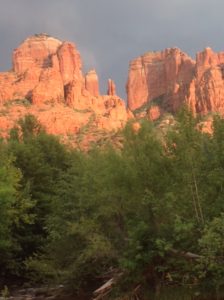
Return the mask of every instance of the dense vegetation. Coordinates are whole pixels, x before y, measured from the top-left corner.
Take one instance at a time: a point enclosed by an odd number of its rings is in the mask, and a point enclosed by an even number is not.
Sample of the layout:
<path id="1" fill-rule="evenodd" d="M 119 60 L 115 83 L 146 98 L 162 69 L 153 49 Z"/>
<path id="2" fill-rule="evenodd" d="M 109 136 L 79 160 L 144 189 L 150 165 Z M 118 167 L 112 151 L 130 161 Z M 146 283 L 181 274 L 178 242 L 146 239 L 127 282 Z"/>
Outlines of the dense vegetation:
<path id="1" fill-rule="evenodd" d="M 136 134 L 129 125 L 124 131 L 124 144 L 122 149 L 116 150 L 109 144 L 102 149 L 94 148 L 85 153 L 67 147 L 60 143 L 56 137 L 46 134 L 33 116 L 26 116 L 11 132 L 9 140 L 0 144 L 0 200 L 1 204 L 0 217 L 0 278 L 31 280 L 39 282 L 63 283 L 77 292 L 84 290 L 92 291 L 109 279 L 114 278 L 114 287 L 108 295 L 113 298 L 122 295 L 130 296 L 136 294 L 140 298 L 152 291 L 159 298 L 164 287 L 177 286 L 191 288 L 193 294 L 198 295 L 207 289 L 218 296 L 223 287 L 224 267 L 224 120 L 218 117 L 214 117 L 214 134 L 210 135 L 203 133 L 197 129 L 197 122 L 187 110 L 183 109 L 179 114 L 174 125 L 161 136 L 152 123 L 143 122 L 141 128 Z"/>

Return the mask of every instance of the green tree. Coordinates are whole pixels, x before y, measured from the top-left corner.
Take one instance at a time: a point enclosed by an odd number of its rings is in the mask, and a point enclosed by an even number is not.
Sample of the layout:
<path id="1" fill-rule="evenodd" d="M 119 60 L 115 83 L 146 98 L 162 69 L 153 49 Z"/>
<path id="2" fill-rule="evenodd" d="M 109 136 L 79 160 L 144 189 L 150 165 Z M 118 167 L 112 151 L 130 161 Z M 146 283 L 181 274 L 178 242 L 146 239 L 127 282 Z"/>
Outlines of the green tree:
<path id="1" fill-rule="evenodd" d="M 8 154 L 6 145 L 1 142 L 0 145 L 0 203 L 1 207 L 0 212 L 0 254 L 1 258 L 0 267 L 1 273 L 7 275 L 19 272 L 20 268 L 20 260 L 19 256 L 21 247 L 16 231 L 21 229 L 23 225 L 32 223 L 33 217 L 30 213 L 30 209 L 32 208 L 32 204 L 30 201 L 29 195 L 24 192 L 20 185 L 20 181 L 22 177 L 20 171 L 12 165 L 14 161 L 12 156 Z"/>
<path id="2" fill-rule="evenodd" d="M 30 195 L 31 201 L 33 205 L 31 212 L 34 217 L 34 222 L 26 226 L 18 232 L 20 236 L 24 259 L 41 249 L 47 236 L 46 227 L 46 220 L 50 211 L 52 206 L 51 204 L 52 198 L 55 193 L 55 188 L 57 185 L 58 180 L 62 173 L 66 171 L 70 163 L 70 151 L 66 149 L 64 145 L 60 143 L 57 137 L 46 134 L 42 128 L 34 117 L 30 115 L 19 121 L 17 126 L 15 129 L 19 135 L 11 134 L 8 146 L 9 151 L 15 158 L 13 162 L 14 166 L 20 170 L 22 175 L 20 179 L 20 184 L 23 190 Z"/>

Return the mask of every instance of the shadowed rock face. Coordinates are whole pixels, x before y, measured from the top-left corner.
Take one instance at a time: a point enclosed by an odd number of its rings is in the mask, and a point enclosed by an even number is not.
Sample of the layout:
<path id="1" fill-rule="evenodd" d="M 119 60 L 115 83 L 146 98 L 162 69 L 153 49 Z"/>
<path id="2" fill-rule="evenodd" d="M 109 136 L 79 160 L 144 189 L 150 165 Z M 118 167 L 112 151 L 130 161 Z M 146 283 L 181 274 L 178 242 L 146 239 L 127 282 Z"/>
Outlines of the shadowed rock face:
<path id="1" fill-rule="evenodd" d="M 95 70 L 91 70 L 84 76 L 82 72 L 82 63 L 80 55 L 75 45 L 69 42 L 64 42 L 44 34 L 40 34 L 27 38 L 13 53 L 13 69 L 8 72 L 0 73 L 0 107 L 2 112 L 7 104 L 7 112 L 0 114 L 0 127 L 4 136 L 18 119 L 28 113 L 36 115 L 40 121 L 46 128 L 48 132 L 61 135 L 76 134 L 80 131 L 80 128 L 90 123 L 90 118 L 92 127 L 102 130 L 116 130 L 124 126 L 131 114 L 126 109 L 124 101 L 117 96 L 114 87 L 109 95 L 100 95 L 99 90 L 98 76 Z M 24 97 L 29 105 L 25 107 L 19 104 Z"/>
<path id="2" fill-rule="evenodd" d="M 143 106 L 147 107 L 149 113 L 157 111 L 154 106 L 158 105 L 162 111 L 176 112 L 179 107 L 184 103 L 188 104 L 194 113 L 206 114 L 209 112 L 218 112 L 224 115 L 224 52 L 215 53 L 209 47 L 196 55 L 196 62 L 180 50 L 176 48 L 172 48 L 159 52 L 151 52 L 147 53 L 142 56 L 137 58 L 130 62 L 128 79 L 127 83 L 128 107 L 132 110 L 138 110 Z"/>

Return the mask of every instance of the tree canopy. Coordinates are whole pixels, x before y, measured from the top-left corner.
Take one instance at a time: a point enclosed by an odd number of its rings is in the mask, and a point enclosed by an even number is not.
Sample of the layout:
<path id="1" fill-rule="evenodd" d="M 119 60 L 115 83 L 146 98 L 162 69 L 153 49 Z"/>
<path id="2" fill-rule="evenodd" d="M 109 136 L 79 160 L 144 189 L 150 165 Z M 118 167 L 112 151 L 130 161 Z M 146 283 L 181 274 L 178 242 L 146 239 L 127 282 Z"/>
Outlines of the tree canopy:
<path id="1" fill-rule="evenodd" d="M 161 135 L 161 130 L 152 123 L 143 121 L 139 131 L 134 133 L 130 124 L 123 131 L 124 139 L 123 148 L 117 149 L 111 145 L 100 148 L 92 148 L 87 152 L 71 149 L 60 143 L 57 137 L 46 134 L 34 118 L 29 116 L 19 122 L 17 127 L 13 129 L 8 142 L 0 144 L 0 199 L 1 203 L 0 220 L 0 234 L 1 274 L 11 274 L 15 268 L 17 273 L 25 270 L 26 277 L 41 282 L 61 282 L 77 291 L 89 289 L 93 290 L 108 279 L 114 278 L 116 282 L 109 296 L 128 295 L 138 287 L 142 294 L 152 289 L 158 296 L 164 286 L 178 285 L 182 287 L 191 286 L 193 291 L 199 293 L 208 286 L 219 296 L 223 287 L 224 261 L 223 235 L 224 193 L 224 120 L 216 116 L 213 125 L 214 134 L 208 135 L 197 129 L 197 121 L 188 110 L 183 109 L 176 118 L 174 125 Z M 12 265 L 12 260 L 21 264 L 16 267 Z"/>

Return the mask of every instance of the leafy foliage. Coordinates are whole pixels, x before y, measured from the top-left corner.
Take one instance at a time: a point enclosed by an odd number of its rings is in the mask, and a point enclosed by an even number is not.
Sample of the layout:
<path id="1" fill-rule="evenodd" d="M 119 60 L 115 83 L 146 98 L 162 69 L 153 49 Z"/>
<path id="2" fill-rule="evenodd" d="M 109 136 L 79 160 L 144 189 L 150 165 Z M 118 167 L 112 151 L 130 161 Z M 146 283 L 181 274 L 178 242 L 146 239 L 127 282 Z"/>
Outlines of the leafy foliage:
<path id="1" fill-rule="evenodd" d="M 223 250 L 224 214 L 223 198 L 224 194 L 224 120 L 216 116 L 214 120 L 214 135 L 207 135 L 197 129 L 197 121 L 187 109 L 182 108 L 173 126 L 162 135 L 152 123 L 142 121 L 141 128 L 136 134 L 129 125 L 125 129 L 123 147 L 118 150 L 109 145 L 102 148 L 93 148 L 87 153 L 65 148 L 55 137 L 46 134 L 33 117 L 29 116 L 19 122 L 13 131 L 7 144 L 1 144 L 0 174 L 0 197 L 2 204 L 0 230 L 0 251 L 3 255 L 1 268 L 6 274 L 10 268 L 10 256 L 20 260 L 27 269 L 27 275 L 38 281 L 49 281 L 65 283 L 77 291 L 96 288 L 107 279 L 114 276 L 119 279 L 111 295 L 130 294 L 131 290 L 141 285 L 141 291 L 154 290 L 157 296 L 164 286 L 180 285 L 184 288 L 190 286 L 197 295 L 209 284 L 210 289 L 219 296 L 222 288 L 224 254 Z"/>

